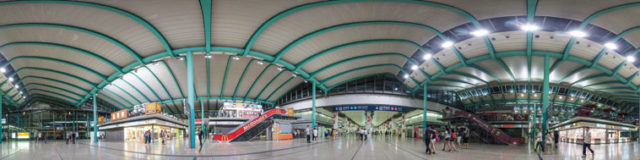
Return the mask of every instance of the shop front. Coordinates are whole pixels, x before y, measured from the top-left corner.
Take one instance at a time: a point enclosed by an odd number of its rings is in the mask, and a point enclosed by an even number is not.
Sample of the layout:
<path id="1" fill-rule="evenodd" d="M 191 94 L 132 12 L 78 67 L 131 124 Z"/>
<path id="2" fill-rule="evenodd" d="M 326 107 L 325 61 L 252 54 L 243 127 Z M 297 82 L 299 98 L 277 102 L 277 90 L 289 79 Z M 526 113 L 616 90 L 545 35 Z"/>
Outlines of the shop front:
<path id="1" fill-rule="evenodd" d="M 161 131 L 162 132 L 168 133 L 168 139 L 180 139 L 185 136 L 185 130 L 188 126 L 186 124 L 180 121 L 164 116 L 160 114 L 155 114 L 151 115 L 144 115 L 105 123 L 98 126 L 100 130 L 105 132 L 104 139 L 107 141 L 114 141 L 137 142 L 144 143 L 144 133 L 148 131 L 151 132 L 152 140 L 159 140 Z"/>
<path id="2" fill-rule="evenodd" d="M 552 127 L 552 130 L 558 131 L 560 141 L 570 143 L 582 143 L 584 140 L 584 135 L 586 132 L 586 128 L 589 127 L 591 134 L 591 140 L 592 144 L 600 144 L 619 143 L 632 142 L 632 134 L 637 131 L 637 127 L 633 125 L 629 124 L 606 120 L 592 118 L 586 117 L 576 117 L 556 125 Z"/>

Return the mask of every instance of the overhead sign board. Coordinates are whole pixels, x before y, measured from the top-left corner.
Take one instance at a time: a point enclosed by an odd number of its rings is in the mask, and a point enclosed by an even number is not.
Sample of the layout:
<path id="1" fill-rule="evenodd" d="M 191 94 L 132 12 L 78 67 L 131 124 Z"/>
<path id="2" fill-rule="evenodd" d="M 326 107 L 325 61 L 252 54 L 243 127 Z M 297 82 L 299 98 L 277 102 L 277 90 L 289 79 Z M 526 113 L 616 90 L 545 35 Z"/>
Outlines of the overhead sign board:
<path id="1" fill-rule="evenodd" d="M 405 107 L 400 106 L 382 105 L 343 105 L 339 106 L 334 106 L 333 112 L 334 111 L 351 111 L 355 110 L 372 111 L 390 111 L 403 112 L 407 112 L 407 108 Z"/>

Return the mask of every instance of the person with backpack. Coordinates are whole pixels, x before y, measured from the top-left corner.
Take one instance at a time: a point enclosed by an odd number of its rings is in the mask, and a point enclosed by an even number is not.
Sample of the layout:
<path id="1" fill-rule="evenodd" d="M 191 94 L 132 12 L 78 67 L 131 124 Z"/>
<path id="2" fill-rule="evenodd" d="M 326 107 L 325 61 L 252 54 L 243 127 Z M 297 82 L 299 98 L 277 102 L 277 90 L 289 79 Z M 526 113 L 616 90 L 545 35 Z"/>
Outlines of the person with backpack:
<path id="1" fill-rule="evenodd" d="M 456 141 L 457 136 L 454 129 L 451 129 L 450 133 L 451 135 L 451 137 L 449 141 L 450 145 L 450 148 L 454 149 L 453 150 L 453 151 L 457 151 L 456 148 L 455 143 L 455 139 Z"/>

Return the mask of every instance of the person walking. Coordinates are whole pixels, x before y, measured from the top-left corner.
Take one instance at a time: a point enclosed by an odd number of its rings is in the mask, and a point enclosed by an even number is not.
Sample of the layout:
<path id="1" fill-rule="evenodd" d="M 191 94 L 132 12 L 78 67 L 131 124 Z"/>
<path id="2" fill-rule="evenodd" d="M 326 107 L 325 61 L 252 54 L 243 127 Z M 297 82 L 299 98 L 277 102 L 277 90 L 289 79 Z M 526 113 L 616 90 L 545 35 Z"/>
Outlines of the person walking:
<path id="1" fill-rule="evenodd" d="M 462 148 L 462 140 L 464 133 L 464 128 L 463 128 L 459 126 L 455 129 L 457 129 L 456 140 L 458 148 Z"/>
<path id="2" fill-rule="evenodd" d="M 553 132 L 553 137 L 554 145 L 553 147 L 557 149 L 558 148 L 559 138 L 559 130 L 558 132 L 557 130 Z"/>
<path id="3" fill-rule="evenodd" d="M 536 143 L 534 149 L 535 150 L 537 151 L 535 152 L 542 151 L 540 152 L 545 152 L 544 147 L 545 146 L 542 146 L 543 139 L 542 138 L 542 133 L 540 132 L 538 132 L 536 138 Z M 540 129 L 538 128 L 538 130 L 542 130 Z"/>
<path id="4" fill-rule="evenodd" d="M 590 151 L 592 155 L 592 157 L 595 157 L 594 151 L 591 148 L 591 135 L 590 128 L 588 127 L 586 127 L 585 130 L 583 137 L 584 139 L 583 144 L 583 148 L 582 153 L 583 153 L 582 157 L 585 158 L 586 156 L 586 149 L 588 148 Z"/>
<path id="5" fill-rule="evenodd" d="M 311 130 L 309 126 L 309 124 L 305 130 L 307 142 L 308 143 L 312 142 L 311 141 Z"/>
<path id="6" fill-rule="evenodd" d="M 463 140 L 464 148 L 467 149 L 468 149 L 469 145 L 470 131 L 470 129 L 465 127 L 464 131 Z"/>
<path id="7" fill-rule="evenodd" d="M 166 144 L 165 143 L 165 138 L 164 140 L 165 134 L 164 130 L 161 130 L 160 135 L 162 145 Z"/>
<path id="8" fill-rule="evenodd" d="M 199 131 L 199 132 L 198 136 L 200 144 L 201 147 L 203 144 L 204 133 L 202 129 Z"/>
<path id="9" fill-rule="evenodd" d="M 451 149 L 451 147 L 449 145 L 449 139 L 451 138 L 448 130 L 446 128 L 444 133 L 445 139 L 443 140 L 445 140 L 443 144 L 442 151 L 445 151 L 446 148 L 449 147 L 449 152 Z"/>
<path id="10" fill-rule="evenodd" d="M 40 140 L 42 136 L 42 133 L 41 132 L 37 132 L 36 141 L 35 143 L 37 144 Z"/>
<path id="11" fill-rule="evenodd" d="M 431 140 L 433 136 L 433 134 L 430 126 L 429 126 L 424 130 L 424 134 L 423 134 L 426 147 L 426 154 L 432 154 L 434 152 L 431 148 L 431 142 L 432 144 Z"/>
<path id="12" fill-rule="evenodd" d="M 453 151 L 457 151 L 457 147 L 455 145 L 455 141 L 457 137 L 457 136 L 454 129 L 451 129 L 449 133 L 451 134 L 449 142 L 450 143 L 449 146 L 452 150 L 453 148 Z"/>
<path id="13" fill-rule="evenodd" d="M 317 142 L 318 132 L 317 128 L 314 128 L 313 131 L 313 139 L 314 143 L 316 140 Z"/>
<path id="14" fill-rule="evenodd" d="M 549 151 L 549 154 L 553 154 L 554 147 L 553 149 L 554 144 L 553 139 L 553 134 L 552 136 L 551 132 L 547 131 L 546 135 L 546 139 L 545 142 L 546 140 L 545 149 L 547 145 L 548 146 L 550 146 L 546 149 Z"/>

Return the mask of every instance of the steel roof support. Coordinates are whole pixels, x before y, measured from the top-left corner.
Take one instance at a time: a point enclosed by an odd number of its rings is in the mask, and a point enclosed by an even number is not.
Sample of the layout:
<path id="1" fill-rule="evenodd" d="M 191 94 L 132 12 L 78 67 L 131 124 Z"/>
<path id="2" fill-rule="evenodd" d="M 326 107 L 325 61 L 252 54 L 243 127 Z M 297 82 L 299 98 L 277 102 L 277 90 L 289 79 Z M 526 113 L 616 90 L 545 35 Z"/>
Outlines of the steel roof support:
<path id="1" fill-rule="evenodd" d="M 206 87 L 207 93 L 207 97 L 211 97 L 210 94 L 211 94 L 210 83 L 210 73 L 211 59 L 207 59 L 205 56 L 206 77 L 206 83 L 207 89 Z M 209 101 L 207 100 L 205 100 L 207 104 L 207 110 L 209 110 Z M 209 52 L 206 53 L 209 54 Z M 213 56 L 210 57 L 213 58 Z"/>
<path id="2" fill-rule="evenodd" d="M 242 82 L 246 73 L 253 63 L 255 59 L 251 59 L 244 69 L 240 77 L 240 78 L 236 84 L 236 86 L 234 90 L 233 95 L 230 97 L 236 97 L 236 96 L 238 89 Z"/>
<path id="3" fill-rule="evenodd" d="M 542 98 L 543 112 L 542 133 L 546 133 L 547 129 L 548 119 L 548 117 L 549 99 L 549 91 L 548 93 L 549 85 L 549 80 L 550 70 L 549 66 L 550 60 L 549 56 L 545 56 L 544 59 L 544 77 L 543 81 Z M 542 139 L 545 140 L 546 138 L 546 134 L 541 134 L 543 135 Z M 542 141 L 543 150 L 545 145 L 545 141 Z"/>
<path id="4" fill-rule="evenodd" d="M 195 125 L 194 121 L 195 117 L 194 108 L 196 95 L 195 91 L 194 82 L 193 61 L 193 56 L 192 52 L 188 52 L 186 56 L 187 75 L 188 91 L 188 96 L 187 103 L 189 110 L 189 117 L 188 121 L 189 125 L 189 134 L 190 148 L 195 148 L 195 136 L 196 134 L 195 129 Z"/>
<path id="5" fill-rule="evenodd" d="M 221 88 L 220 92 L 219 97 L 224 97 L 224 91 L 227 77 L 229 69 L 230 69 L 229 66 L 231 65 L 232 61 L 232 56 L 229 56 L 227 62 L 224 74 Z"/>
<path id="6" fill-rule="evenodd" d="M 313 81 L 315 82 L 312 82 L 312 128 L 315 128 L 316 126 L 316 91 L 317 93 L 316 84 L 318 82 Z"/>
<path id="7" fill-rule="evenodd" d="M 93 94 L 93 122 L 94 120 L 93 129 L 93 143 L 97 143 L 98 138 L 97 133 L 98 132 L 97 129 L 97 107 L 96 98 L 96 94 Z"/>
<path id="8" fill-rule="evenodd" d="M 425 130 L 426 132 L 427 126 L 427 107 L 428 102 L 427 98 L 428 88 L 427 90 L 428 86 L 427 81 L 423 82 L 423 119 L 422 117 L 423 125 L 423 130 Z M 426 135 L 423 135 L 423 141 L 427 140 L 426 139 Z M 429 147 L 428 145 L 427 147 Z"/>

